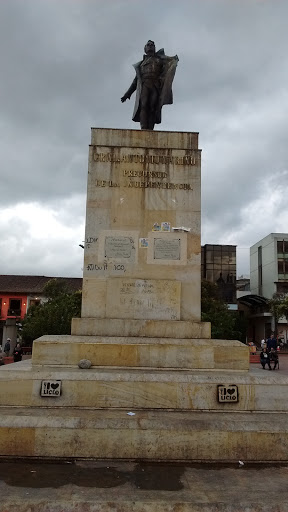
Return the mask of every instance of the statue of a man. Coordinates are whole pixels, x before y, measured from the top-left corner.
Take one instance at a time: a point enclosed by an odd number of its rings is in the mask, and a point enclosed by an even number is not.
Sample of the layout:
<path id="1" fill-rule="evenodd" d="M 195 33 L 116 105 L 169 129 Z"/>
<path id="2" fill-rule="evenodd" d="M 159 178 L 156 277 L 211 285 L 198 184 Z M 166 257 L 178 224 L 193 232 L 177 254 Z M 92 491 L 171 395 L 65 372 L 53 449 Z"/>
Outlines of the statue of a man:
<path id="1" fill-rule="evenodd" d="M 161 109 L 164 104 L 173 104 L 172 85 L 178 61 L 178 56 L 170 57 L 165 55 L 164 49 L 161 49 L 156 52 L 154 41 L 149 40 L 145 46 L 143 60 L 134 65 L 136 76 L 128 90 L 120 100 L 124 103 L 133 93 L 136 89 L 136 97 L 134 110 L 132 119 L 136 122 L 140 122 L 141 129 L 153 130 L 155 124 L 161 124 Z"/>

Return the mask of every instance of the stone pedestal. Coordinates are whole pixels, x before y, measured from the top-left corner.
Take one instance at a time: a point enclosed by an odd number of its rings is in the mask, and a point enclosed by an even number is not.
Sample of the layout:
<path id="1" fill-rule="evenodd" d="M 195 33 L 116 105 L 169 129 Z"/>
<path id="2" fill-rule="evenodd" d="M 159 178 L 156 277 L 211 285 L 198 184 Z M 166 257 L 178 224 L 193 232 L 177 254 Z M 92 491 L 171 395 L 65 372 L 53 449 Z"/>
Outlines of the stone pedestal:
<path id="1" fill-rule="evenodd" d="M 198 148 L 198 133 L 154 132 L 128 130 L 93 129 L 89 157 L 83 287 L 82 318 L 101 318 L 200 321 L 201 250 L 200 233 L 200 200 L 201 152 Z"/>
<path id="2" fill-rule="evenodd" d="M 72 319 L 72 336 L 44 336 L 34 342 L 32 362 L 17 363 L 0 370 L 0 445 L 2 456 L 133 458 L 171 460 L 232 460 L 246 457 L 251 460 L 285 460 L 288 436 L 286 379 L 256 377 L 249 373 L 249 349 L 237 340 L 212 340 L 209 323 L 202 323 L 200 307 L 201 261 L 200 228 L 200 196 L 201 153 L 198 147 L 198 133 L 188 133 L 101 129 L 93 129 L 89 157 L 82 307 L 82 318 Z M 93 365 L 87 370 L 77 368 L 80 359 L 89 359 Z M 265 434 L 259 436 L 259 430 L 264 425 Z M 275 455 L 274 442 L 281 447 Z"/>

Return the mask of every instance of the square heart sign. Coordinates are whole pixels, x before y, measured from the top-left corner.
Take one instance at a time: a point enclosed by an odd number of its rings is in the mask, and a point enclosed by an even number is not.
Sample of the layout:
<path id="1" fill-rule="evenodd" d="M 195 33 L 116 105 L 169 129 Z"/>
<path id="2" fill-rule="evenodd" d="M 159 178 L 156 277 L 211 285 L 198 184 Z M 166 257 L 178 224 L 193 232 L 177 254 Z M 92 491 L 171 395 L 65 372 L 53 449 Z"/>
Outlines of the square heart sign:
<path id="1" fill-rule="evenodd" d="M 61 394 L 61 389 L 62 381 L 60 380 L 43 380 L 41 386 L 41 390 L 40 395 L 43 397 L 59 397 Z"/>
<path id="2" fill-rule="evenodd" d="M 234 403 L 238 402 L 239 399 L 238 394 L 238 387 L 235 385 L 218 385 L 218 402 L 225 402 Z"/>

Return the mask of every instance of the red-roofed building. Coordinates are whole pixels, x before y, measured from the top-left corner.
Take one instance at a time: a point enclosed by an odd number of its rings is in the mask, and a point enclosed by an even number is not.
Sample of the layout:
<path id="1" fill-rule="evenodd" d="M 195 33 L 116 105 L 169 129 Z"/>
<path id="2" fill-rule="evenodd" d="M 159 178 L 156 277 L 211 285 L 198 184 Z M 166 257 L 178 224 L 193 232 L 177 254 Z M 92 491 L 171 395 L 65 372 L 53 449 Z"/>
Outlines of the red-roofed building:
<path id="1" fill-rule="evenodd" d="M 44 276 L 3 275 L 0 275 L 0 345 L 4 346 L 7 338 L 11 338 L 11 351 L 16 342 L 17 334 L 17 325 L 24 317 L 30 305 L 39 303 L 45 300 L 44 287 L 47 282 L 55 278 Z M 70 291 L 74 292 L 82 289 L 82 278 L 57 277 L 57 280 L 64 281 Z"/>

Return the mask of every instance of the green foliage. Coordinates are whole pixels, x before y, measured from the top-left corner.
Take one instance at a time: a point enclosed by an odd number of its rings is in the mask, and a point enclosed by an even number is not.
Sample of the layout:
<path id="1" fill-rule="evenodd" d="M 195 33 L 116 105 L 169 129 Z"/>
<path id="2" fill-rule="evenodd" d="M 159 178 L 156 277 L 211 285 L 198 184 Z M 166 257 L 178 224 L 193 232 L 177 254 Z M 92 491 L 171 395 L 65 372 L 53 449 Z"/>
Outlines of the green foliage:
<path id="1" fill-rule="evenodd" d="M 288 322 L 288 295 L 282 294 L 274 294 L 272 298 L 268 302 L 269 309 L 273 316 L 275 320 L 275 326 L 277 326 L 279 318 L 283 316 L 286 317 L 286 318 Z"/>
<path id="2" fill-rule="evenodd" d="M 79 317 L 81 313 L 81 292 L 71 293 L 67 290 L 66 284 L 56 279 L 52 279 L 45 285 L 44 292 L 49 301 L 30 307 L 24 319 L 23 324 L 22 336 L 25 343 L 30 343 L 35 339 L 43 335 L 62 334 L 71 334 L 71 321 L 73 317 Z"/>
<path id="3" fill-rule="evenodd" d="M 201 317 L 202 321 L 211 322 L 211 337 L 217 339 L 237 339 L 245 342 L 245 335 L 240 328 L 240 322 L 238 317 L 238 313 L 233 312 L 229 312 L 227 305 L 219 298 L 217 285 L 204 280 L 201 285 L 201 309 L 202 313 Z"/>
<path id="4" fill-rule="evenodd" d="M 67 284 L 64 280 L 56 279 L 58 278 L 54 278 L 50 280 L 49 280 L 44 287 L 43 292 L 45 296 L 46 297 L 50 299 L 56 298 L 62 295 L 69 294 L 68 287 L 67 289 Z"/>

